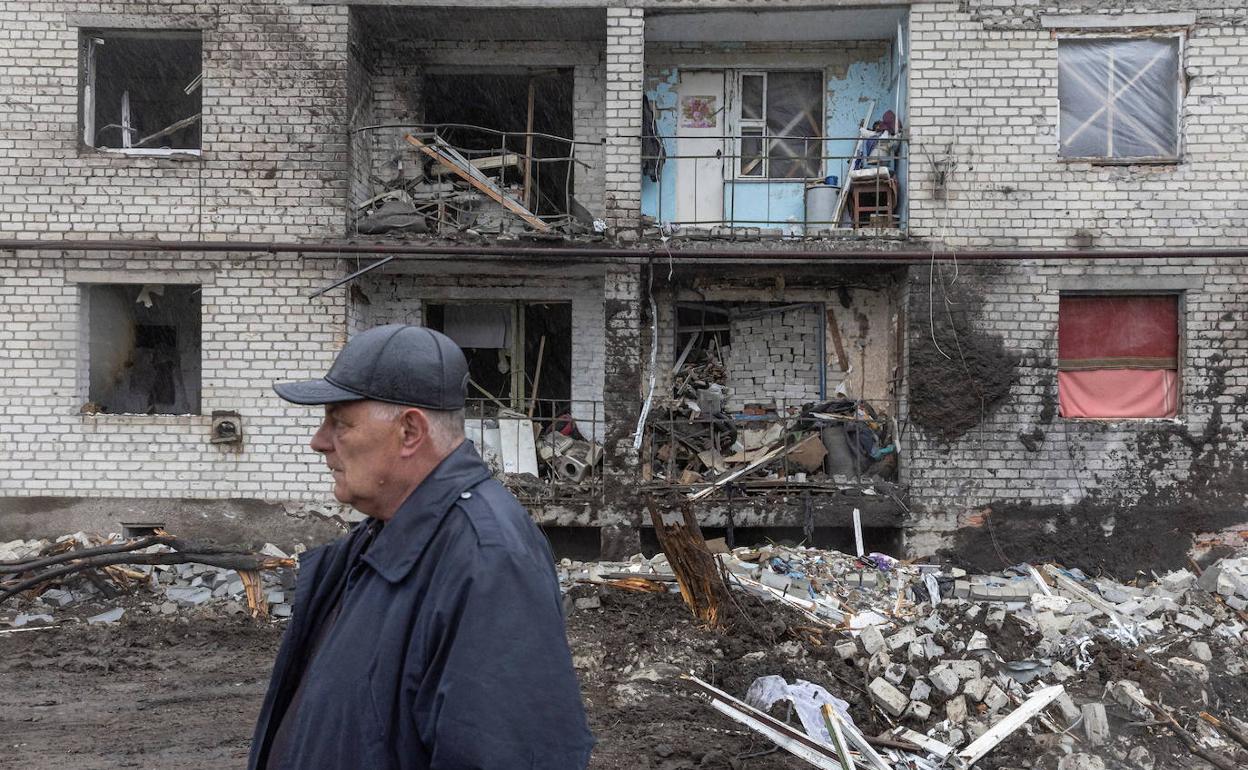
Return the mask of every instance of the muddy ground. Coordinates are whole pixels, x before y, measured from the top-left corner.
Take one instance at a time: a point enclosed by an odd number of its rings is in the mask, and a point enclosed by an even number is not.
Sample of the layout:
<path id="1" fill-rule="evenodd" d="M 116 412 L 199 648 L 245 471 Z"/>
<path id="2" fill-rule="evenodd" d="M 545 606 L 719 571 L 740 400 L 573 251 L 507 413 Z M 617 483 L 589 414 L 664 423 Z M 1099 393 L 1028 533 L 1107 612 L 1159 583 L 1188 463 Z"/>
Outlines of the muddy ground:
<path id="1" fill-rule="evenodd" d="M 224 614 L 219 609 L 168 617 L 148 615 L 137 598 L 121 623 L 109 626 L 66 625 L 58 629 L 0 635 L 0 768 L 103 770 L 158 767 L 191 770 L 244 766 L 251 734 L 283 626 Z M 850 702 L 852 715 L 868 735 L 887 727 L 861 694 L 866 675 L 831 652 L 832 639 L 800 631 L 801 621 L 781 607 L 741 598 L 744 615 L 731 633 L 710 632 L 696 625 L 676 595 L 641 594 L 581 585 L 570 594 L 574 598 L 599 597 L 600 608 L 573 610 L 568 619 L 569 636 L 597 746 L 590 766 L 598 770 L 768 770 L 809 767 L 716 712 L 685 690 L 672 676 L 685 669 L 740 697 L 756 676 L 775 674 L 818 682 Z M 1039 758 L 1036 740 L 1020 732 L 979 763 L 976 768 L 1054 768 L 1056 757 Z M 1128 675 L 1147 682 L 1149 674 L 1106 649 L 1098 651 L 1099 664 L 1076 687 L 1099 691 L 1107 678 Z M 1162 767 L 1186 767 L 1180 746 L 1169 737 L 1144 735 Z M 1024 654 L 1030 642 L 1021 633 L 997 635 L 1004 655 Z M 1243 705 L 1242 687 L 1227 696 Z"/>

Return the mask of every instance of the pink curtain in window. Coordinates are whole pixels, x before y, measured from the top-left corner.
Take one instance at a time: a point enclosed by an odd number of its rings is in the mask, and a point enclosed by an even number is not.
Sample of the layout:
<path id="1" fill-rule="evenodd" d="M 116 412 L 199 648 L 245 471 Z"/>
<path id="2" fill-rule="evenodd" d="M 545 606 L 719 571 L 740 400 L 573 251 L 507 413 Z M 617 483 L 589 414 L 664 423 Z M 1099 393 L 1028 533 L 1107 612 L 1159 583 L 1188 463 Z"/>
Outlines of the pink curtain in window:
<path id="1" fill-rule="evenodd" d="M 1177 296 L 1064 296 L 1059 301 L 1059 405 L 1062 416 L 1097 418 L 1174 417 L 1178 410 L 1178 367 Z"/>

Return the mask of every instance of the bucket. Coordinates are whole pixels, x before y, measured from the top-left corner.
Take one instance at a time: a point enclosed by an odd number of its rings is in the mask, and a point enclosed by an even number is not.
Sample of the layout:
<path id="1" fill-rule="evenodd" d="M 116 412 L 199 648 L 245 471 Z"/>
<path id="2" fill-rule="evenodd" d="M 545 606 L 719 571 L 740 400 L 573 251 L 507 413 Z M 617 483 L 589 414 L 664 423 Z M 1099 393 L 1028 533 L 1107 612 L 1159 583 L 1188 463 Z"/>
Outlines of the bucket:
<path id="1" fill-rule="evenodd" d="M 833 219 L 840 192 L 840 187 L 827 184 L 815 184 L 807 187 L 805 191 L 805 213 L 806 225 L 818 228 L 830 228 L 835 227 Z"/>

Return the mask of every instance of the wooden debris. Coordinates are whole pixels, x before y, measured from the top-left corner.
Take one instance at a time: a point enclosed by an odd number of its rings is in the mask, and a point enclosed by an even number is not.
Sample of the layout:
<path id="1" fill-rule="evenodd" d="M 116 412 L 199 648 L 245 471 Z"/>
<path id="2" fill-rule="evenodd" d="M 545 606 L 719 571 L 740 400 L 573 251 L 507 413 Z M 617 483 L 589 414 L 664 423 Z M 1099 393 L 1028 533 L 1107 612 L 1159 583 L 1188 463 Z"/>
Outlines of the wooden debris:
<path id="1" fill-rule="evenodd" d="M 465 158 L 444 142 L 439 142 L 437 147 L 428 145 L 412 135 L 406 135 L 405 140 L 433 159 L 448 166 L 466 182 L 520 218 L 540 233 L 549 231 L 550 227 L 520 203 L 509 196 L 491 180 L 477 169 Z"/>
<path id="2" fill-rule="evenodd" d="M 35 573 L 31 577 L 13 582 L 0 583 L 0 602 L 44 583 L 78 573 L 122 565 L 167 565 L 195 563 L 242 572 L 295 567 L 295 559 L 272 557 L 240 550 L 186 541 L 161 531 L 154 535 L 120 543 L 78 550 L 68 550 L 62 553 L 29 561 L 0 563 L 0 574 L 16 574 Z M 164 545 L 173 551 L 149 553 L 138 552 L 153 545 Z"/>
<path id="3" fill-rule="evenodd" d="M 661 512 L 652 500 L 648 500 L 647 505 L 659 542 L 677 579 L 683 599 L 695 616 L 712 628 L 721 628 L 724 620 L 723 610 L 731 601 L 721 573 L 719 563 L 707 547 L 699 526 L 688 504 L 682 505 L 680 511 Z"/>

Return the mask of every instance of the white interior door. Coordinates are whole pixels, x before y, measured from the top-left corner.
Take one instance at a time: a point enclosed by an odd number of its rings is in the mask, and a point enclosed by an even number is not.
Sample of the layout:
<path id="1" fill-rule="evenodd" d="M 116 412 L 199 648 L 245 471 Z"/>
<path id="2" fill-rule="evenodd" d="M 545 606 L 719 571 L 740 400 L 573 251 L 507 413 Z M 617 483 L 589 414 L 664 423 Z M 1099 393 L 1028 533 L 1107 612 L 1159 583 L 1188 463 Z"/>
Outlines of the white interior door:
<path id="1" fill-rule="evenodd" d="M 675 216 L 677 223 L 693 226 L 708 227 L 721 221 L 723 217 L 724 178 L 723 165 L 724 136 L 728 134 L 728 113 L 725 102 L 724 70 L 685 70 L 680 77 L 676 140 L 676 193 Z"/>

